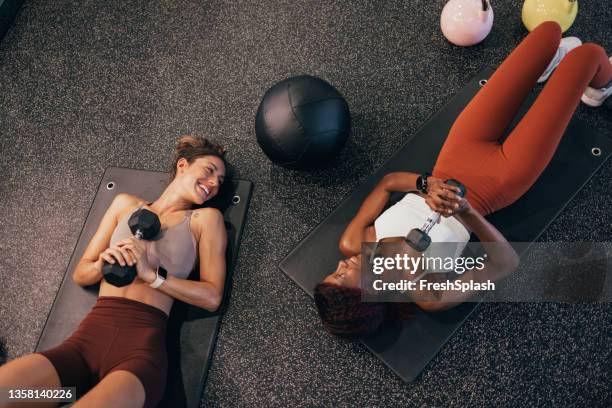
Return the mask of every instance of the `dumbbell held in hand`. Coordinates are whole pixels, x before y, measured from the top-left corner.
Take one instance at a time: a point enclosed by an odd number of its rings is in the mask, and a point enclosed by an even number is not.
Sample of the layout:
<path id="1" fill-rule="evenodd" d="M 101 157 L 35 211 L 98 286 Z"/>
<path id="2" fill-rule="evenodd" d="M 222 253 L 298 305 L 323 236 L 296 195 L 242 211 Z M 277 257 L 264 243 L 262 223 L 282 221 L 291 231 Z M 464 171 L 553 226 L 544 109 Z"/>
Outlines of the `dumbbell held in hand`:
<path id="1" fill-rule="evenodd" d="M 423 252 L 428 248 L 431 243 L 431 239 L 429 233 L 431 230 L 439 220 L 441 215 L 439 212 L 432 212 L 424 224 L 420 229 L 416 228 L 411 230 L 404 240 L 416 251 Z M 445 180 L 445 183 L 459 188 L 461 190 L 455 194 L 464 198 L 467 191 L 464 185 L 453 179 Z"/>
<path id="2" fill-rule="evenodd" d="M 143 208 L 132 214 L 128 221 L 128 225 L 135 237 L 139 239 L 150 240 L 156 237 L 161 229 L 161 225 L 158 217 L 155 213 Z M 103 276 L 106 281 L 114 286 L 121 287 L 128 285 L 133 282 L 137 274 L 136 265 L 130 266 L 128 265 L 122 266 L 118 263 L 110 264 L 105 262 L 102 269 Z"/>

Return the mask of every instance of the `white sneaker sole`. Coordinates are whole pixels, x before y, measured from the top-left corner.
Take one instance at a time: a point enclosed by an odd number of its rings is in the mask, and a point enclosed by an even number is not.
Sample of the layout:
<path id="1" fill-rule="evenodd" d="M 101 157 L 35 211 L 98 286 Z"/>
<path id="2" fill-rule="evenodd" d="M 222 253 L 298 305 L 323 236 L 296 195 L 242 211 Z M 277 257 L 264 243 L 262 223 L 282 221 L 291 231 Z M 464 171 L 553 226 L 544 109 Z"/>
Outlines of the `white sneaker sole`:
<path id="1" fill-rule="evenodd" d="M 586 90 L 581 97 L 581 101 L 587 105 L 593 107 L 599 107 L 605 103 L 605 101 L 612 95 L 608 95 L 608 97 L 601 99 L 596 99 L 592 98 L 586 94 Z M 610 57 L 609 60 L 612 65 L 612 57 Z M 587 89 L 591 88 L 592 87 L 588 87 Z"/>
<path id="2" fill-rule="evenodd" d="M 584 94 L 583 94 L 581 98 L 581 101 L 585 104 L 592 107 L 598 107 L 602 105 L 605 101 L 608 98 L 601 100 L 597 99 L 593 99 L 588 96 Z"/>

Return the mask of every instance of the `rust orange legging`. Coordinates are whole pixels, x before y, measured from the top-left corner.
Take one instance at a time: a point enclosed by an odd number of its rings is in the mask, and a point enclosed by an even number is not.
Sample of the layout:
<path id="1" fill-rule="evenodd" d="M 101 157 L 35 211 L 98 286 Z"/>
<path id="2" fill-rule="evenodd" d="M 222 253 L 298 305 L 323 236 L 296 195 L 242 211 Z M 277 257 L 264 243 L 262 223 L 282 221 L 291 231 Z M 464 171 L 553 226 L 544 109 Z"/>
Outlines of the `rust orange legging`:
<path id="1" fill-rule="evenodd" d="M 500 209 L 514 202 L 532 186 L 550 161 L 586 87 L 602 87 L 612 80 L 612 66 L 603 48 L 593 43 L 586 43 L 569 52 L 558 66 L 529 110 L 502 144 L 499 140 L 516 115 L 518 110 L 556 53 L 561 37 L 561 29 L 557 23 L 545 22 L 532 31 L 503 62 L 457 118 L 440 153 L 433 171 L 434 176 L 444 179 L 453 178 L 462 182 L 468 189 L 467 199 L 474 209 L 485 215 Z"/>

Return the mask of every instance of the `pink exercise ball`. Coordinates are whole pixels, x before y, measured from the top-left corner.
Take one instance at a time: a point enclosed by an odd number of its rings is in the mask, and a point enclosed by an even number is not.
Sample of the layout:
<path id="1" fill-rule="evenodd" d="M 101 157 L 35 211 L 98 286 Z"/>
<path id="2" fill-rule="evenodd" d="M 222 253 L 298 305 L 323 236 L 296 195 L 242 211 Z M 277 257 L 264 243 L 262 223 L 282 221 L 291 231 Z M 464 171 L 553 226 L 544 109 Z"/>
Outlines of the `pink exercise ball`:
<path id="1" fill-rule="evenodd" d="M 459 46 L 467 46 L 474 45 L 482 41 L 489 33 L 492 27 L 494 16 L 492 8 L 488 0 L 450 0 L 445 6 L 442 11 L 440 23 L 442 31 L 445 37 L 452 43 Z"/>

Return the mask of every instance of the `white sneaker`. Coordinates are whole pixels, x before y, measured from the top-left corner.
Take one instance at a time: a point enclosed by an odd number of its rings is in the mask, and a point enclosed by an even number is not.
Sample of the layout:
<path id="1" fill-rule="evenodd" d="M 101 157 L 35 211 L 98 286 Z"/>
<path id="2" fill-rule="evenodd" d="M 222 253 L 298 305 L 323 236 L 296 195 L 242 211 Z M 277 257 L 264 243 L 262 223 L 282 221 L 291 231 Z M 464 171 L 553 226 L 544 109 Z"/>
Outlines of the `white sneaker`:
<path id="1" fill-rule="evenodd" d="M 568 52 L 582 44 L 581 40 L 576 37 L 566 37 L 561 39 L 559 47 L 555 55 L 544 72 L 537 81 L 539 83 L 545 82 Z"/>
<path id="2" fill-rule="evenodd" d="M 597 88 L 587 87 L 581 98 L 582 102 L 588 105 L 593 107 L 597 107 L 601 106 L 610 95 L 612 95 L 612 81 L 610 81 L 606 87 L 602 88 Z M 610 57 L 609 60 L 612 65 L 612 57 Z"/>

